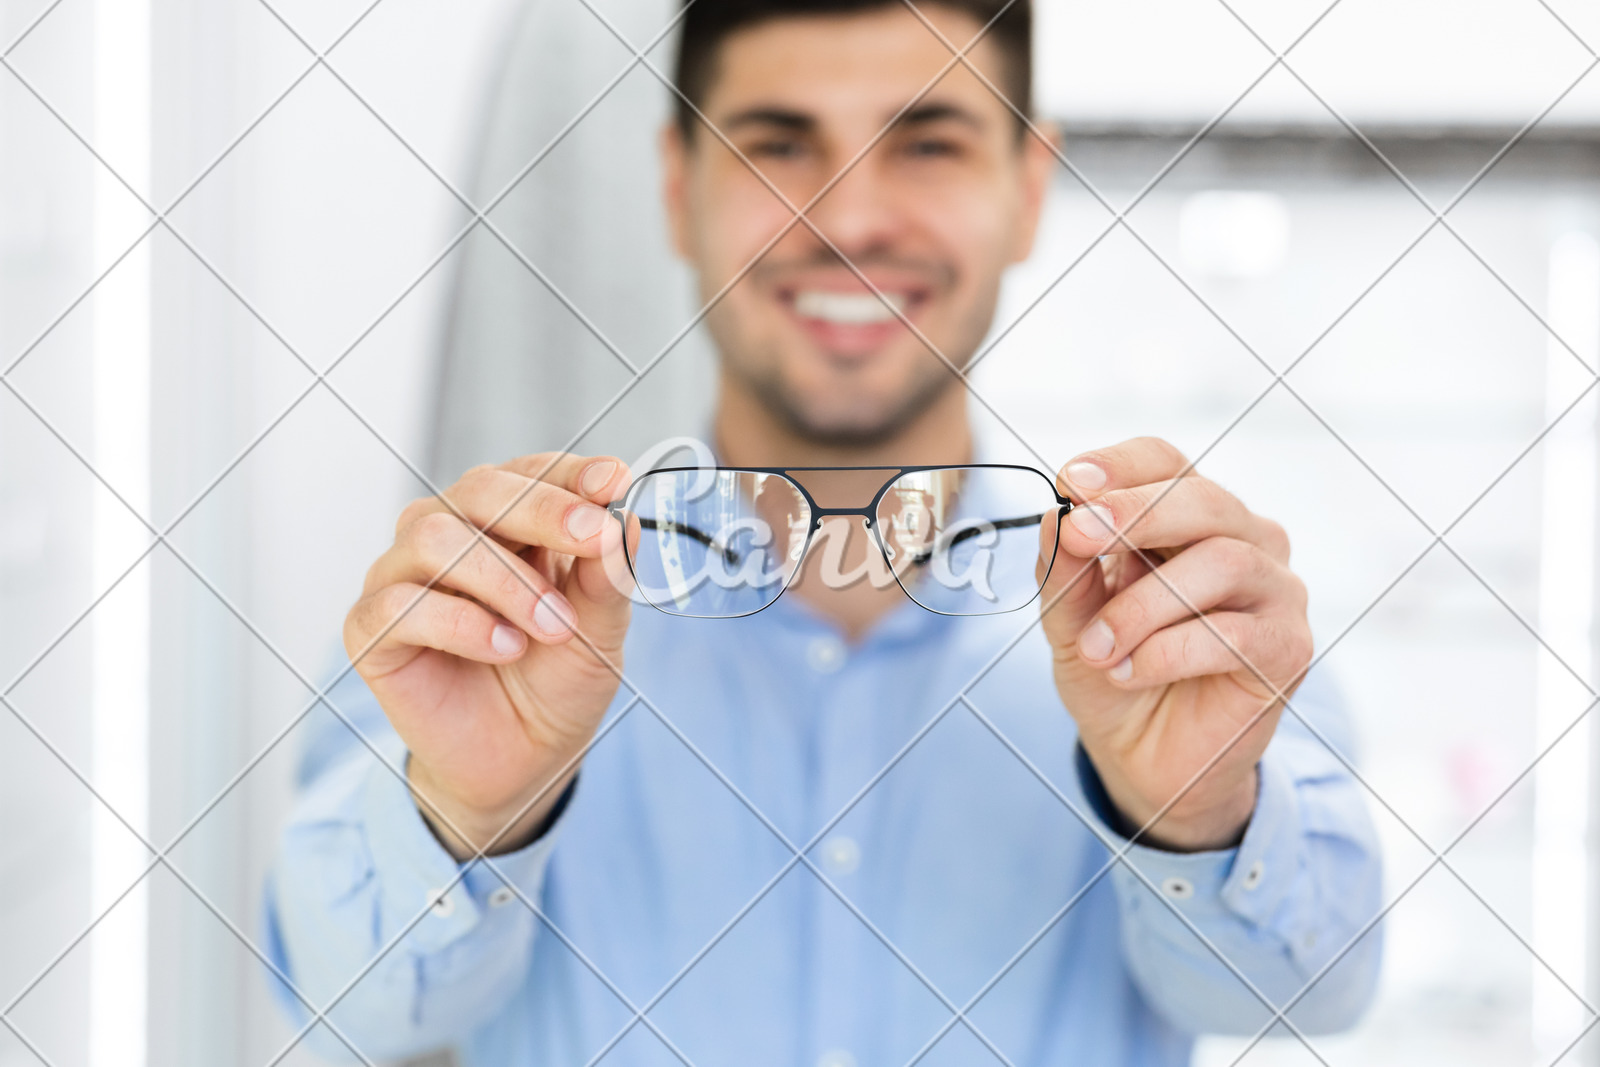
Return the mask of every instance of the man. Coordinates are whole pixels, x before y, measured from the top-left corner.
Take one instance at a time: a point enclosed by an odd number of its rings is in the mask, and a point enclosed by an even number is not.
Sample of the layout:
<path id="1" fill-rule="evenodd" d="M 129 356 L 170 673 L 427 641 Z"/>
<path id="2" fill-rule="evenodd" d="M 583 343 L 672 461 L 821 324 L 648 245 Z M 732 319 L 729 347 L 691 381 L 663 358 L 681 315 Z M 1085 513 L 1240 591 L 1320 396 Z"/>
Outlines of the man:
<path id="1" fill-rule="evenodd" d="M 1302 585 L 1289 569 L 1285 532 L 1197 473 L 1165 442 L 1143 438 L 1078 456 L 1058 472 L 1058 489 L 1079 504 L 1061 524 L 1034 627 L 1023 613 L 955 619 L 919 609 L 890 581 L 837 582 L 814 551 L 783 597 L 762 613 L 737 620 L 691 620 L 632 605 L 614 576 L 622 529 L 604 510 L 633 476 L 616 458 L 549 454 L 471 470 L 443 495 L 410 504 L 345 623 L 354 666 L 332 701 L 376 739 L 398 774 L 358 750 L 312 773 L 269 884 L 270 944 L 283 971 L 366 1056 L 387 1058 L 454 1044 L 467 1065 L 584 1064 L 1185 1064 L 1197 1032 L 1255 1033 L 1281 1008 L 1302 1034 L 1349 1026 L 1372 994 L 1378 962 L 1379 859 L 1358 785 L 1282 702 L 1341 740 L 1347 727 L 1315 685 L 1296 689 L 1312 653 Z M 677 82 L 686 98 L 662 141 L 674 243 L 697 272 L 722 366 L 713 445 L 723 466 L 965 464 L 977 458 L 959 369 L 991 326 L 1002 270 L 1028 254 L 1055 158 L 1006 103 L 1028 113 L 1030 20 L 1021 0 L 697 0 L 684 20 Z M 872 558 L 864 532 L 843 520 L 824 522 L 843 571 Z"/>

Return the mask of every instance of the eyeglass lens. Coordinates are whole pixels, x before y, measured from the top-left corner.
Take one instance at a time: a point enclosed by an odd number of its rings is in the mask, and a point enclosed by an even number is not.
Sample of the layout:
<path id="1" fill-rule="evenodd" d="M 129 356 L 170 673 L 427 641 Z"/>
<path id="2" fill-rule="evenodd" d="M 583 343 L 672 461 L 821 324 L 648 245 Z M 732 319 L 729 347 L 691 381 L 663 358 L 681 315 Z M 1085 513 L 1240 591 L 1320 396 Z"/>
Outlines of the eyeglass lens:
<path id="1" fill-rule="evenodd" d="M 625 509 L 638 523 L 638 539 L 628 556 L 641 597 L 660 610 L 684 616 L 724 618 L 750 614 L 771 604 L 795 576 L 802 563 L 813 516 L 805 494 L 785 475 L 745 471 L 697 469 L 648 473 L 640 477 L 629 491 Z M 924 608 L 945 614 L 976 615 L 1013 611 L 1029 603 L 1039 592 L 1041 545 L 1052 555 L 1060 512 L 1051 482 L 1037 471 L 1017 468 L 965 467 L 903 473 L 884 490 L 872 522 L 878 546 L 903 590 Z"/>

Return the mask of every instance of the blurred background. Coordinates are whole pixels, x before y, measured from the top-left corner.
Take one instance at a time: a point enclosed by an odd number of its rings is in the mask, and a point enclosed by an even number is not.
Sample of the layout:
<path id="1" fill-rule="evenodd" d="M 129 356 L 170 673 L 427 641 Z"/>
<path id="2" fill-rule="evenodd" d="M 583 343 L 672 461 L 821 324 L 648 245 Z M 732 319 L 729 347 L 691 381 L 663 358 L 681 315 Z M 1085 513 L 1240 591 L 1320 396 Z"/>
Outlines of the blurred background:
<path id="1" fill-rule="evenodd" d="M 555 446 L 636 456 L 658 439 L 704 427 L 712 375 L 687 284 L 661 236 L 653 146 L 667 94 L 625 41 L 667 66 L 671 0 L 0 0 L 0 763 L 0 1067 L 315 1063 L 272 1006 L 256 956 L 260 887 L 322 682 L 338 654 L 341 620 L 403 503 L 474 464 Z M 1594 827 L 1595 384 L 1600 326 L 1600 7 L 1573 0 L 1038 0 L 1040 111 L 1066 129 L 1066 153 L 1034 260 L 1015 271 L 975 376 L 978 419 L 993 452 L 1054 468 L 1080 450 L 1138 434 L 1163 435 L 1292 534 L 1324 661 L 1346 690 L 1360 727 L 1359 763 L 1388 852 L 1387 962 L 1378 1004 L 1356 1033 L 1312 1041 L 1329 1066 L 1600 1064 L 1600 1038 L 1586 1038 L 1600 992 Z M 1197 1063 L 1259 1067 L 1317 1062 L 1298 1041 L 1205 1039 Z"/>

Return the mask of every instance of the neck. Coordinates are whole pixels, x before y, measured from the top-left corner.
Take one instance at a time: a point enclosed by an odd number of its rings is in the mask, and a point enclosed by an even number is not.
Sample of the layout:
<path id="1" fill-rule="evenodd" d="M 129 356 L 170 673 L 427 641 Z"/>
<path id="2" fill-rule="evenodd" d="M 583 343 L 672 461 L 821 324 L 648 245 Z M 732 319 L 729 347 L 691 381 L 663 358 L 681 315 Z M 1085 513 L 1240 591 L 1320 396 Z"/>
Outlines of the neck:
<path id="1" fill-rule="evenodd" d="M 716 450 L 722 465 L 757 467 L 823 467 L 964 464 L 972 462 L 973 445 L 964 389 L 951 387 L 898 434 L 867 446 L 835 444 L 799 435 L 769 412 L 759 399 L 724 376 L 714 426 Z M 858 521 L 838 516 L 825 518 L 823 527 L 816 530 L 801 570 L 783 595 L 798 596 L 841 628 L 851 641 L 859 639 L 880 617 L 906 602 L 905 593 L 891 580 L 857 580 L 842 586 L 826 580 L 829 574 L 861 573 L 864 565 L 881 560 L 876 543 Z"/>

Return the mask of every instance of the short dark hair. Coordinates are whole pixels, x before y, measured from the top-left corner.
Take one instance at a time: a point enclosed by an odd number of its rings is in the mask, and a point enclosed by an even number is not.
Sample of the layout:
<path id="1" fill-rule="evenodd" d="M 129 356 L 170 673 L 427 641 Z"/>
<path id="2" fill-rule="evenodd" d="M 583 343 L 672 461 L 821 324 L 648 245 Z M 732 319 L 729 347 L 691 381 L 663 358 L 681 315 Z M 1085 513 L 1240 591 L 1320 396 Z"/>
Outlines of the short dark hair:
<path id="1" fill-rule="evenodd" d="M 675 120 L 686 141 L 690 140 L 699 121 L 692 107 L 702 108 L 716 72 L 717 51 L 725 39 L 738 30 L 777 18 L 860 14 L 903 5 L 904 0 L 687 0 L 680 31 L 674 82 L 683 96 L 674 96 Z M 986 39 L 994 41 L 1006 63 L 996 86 L 1026 116 L 1032 115 L 1032 0 L 914 0 L 919 4 L 964 13 L 986 28 Z M 969 42 L 951 41 L 960 48 Z"/>

